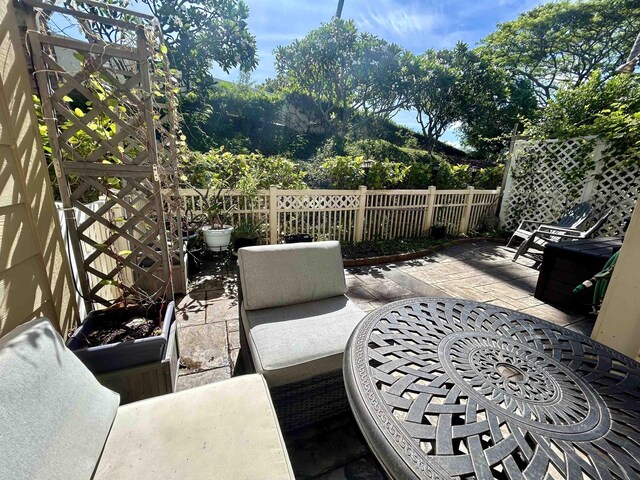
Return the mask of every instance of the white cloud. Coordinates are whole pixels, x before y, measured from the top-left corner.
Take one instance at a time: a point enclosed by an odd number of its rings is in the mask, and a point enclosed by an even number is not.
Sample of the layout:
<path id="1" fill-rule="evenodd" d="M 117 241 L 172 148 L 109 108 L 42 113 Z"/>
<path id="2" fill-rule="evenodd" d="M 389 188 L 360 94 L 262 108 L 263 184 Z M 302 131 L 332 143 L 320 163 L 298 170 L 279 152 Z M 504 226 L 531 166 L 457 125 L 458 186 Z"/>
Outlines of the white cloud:
<path id="1" fill-rule="evenodd" d="M 391 0 L 384 0 L 373 5 L 369 3 L 364 12 L 354 17 L 359 28 L 382 35 L 386 33 L 399 37 L 406 37 L 418 34 L 432 33 L 443 27 L 446 22 L 440 13 L 434 9 L 430 9 L 427 5 L 414 2 L 408 3 L 404 2 L 398 3 Z"/>

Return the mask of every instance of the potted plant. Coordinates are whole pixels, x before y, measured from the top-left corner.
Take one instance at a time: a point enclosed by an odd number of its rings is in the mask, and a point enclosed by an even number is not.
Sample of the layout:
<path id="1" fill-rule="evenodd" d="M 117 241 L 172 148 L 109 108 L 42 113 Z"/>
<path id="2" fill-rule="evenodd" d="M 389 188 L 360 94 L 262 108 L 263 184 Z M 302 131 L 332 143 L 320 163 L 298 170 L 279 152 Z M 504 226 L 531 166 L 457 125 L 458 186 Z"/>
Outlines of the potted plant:
<path id="1" fill-rule="evenodd" d="M 233 252 L 236 253 L 239 248 L 256 245 L 261 235 L 264 233 L 265 223 L 261 221 L 257 221 L 252 217 L 246 217 L 238 222 L 234 227 L 233 234 Z"/>
<path id="2" fill-rule="evenodd" d="M 206 244 L 209 250 L 218 251 L 227 250 L 231 240 L 232 226 L 226 223 L 234 206 L 226 206 L 224 200 L 222 192 L 227 188 L 227 181 L 219 181 L 211 183 L 204 193 L 197 189 L 194 189 L 202 199 L 203 210 L 208 224 L 203 226 L 201 230 Z M 211 195 L 212 188 L 215 193 Z"/>
<path id="3" fill-rule="evenodd" d="M 164 358 L 170 335 L 170 329 L 174 316 L 174 302 L 159 301 L 150 303 L 110 307 L 103 310 L 95 310 L 90 313 L 67 341 L 67 345 L 76 355 L 93 373 L 98 374 L 160 361 Z"/>
<path id="4" fill-rule="evenodd" d="M 431 227 L 430 236 L 434 239 L 444 239 L 446 235 L 447 225 L 441 222 L 435 222 Z"/>

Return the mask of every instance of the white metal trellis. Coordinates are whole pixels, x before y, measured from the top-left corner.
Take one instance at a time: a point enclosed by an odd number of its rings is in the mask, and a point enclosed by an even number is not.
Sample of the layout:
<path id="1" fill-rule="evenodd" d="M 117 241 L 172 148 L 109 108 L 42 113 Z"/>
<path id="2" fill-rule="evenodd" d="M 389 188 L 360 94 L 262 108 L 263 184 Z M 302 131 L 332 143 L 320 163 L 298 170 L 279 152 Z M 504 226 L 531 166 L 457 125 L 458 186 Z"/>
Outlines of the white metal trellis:
<path id="1" fill-rule="evenodd" d="M 50 154 L 58 182 L 83 294 L 89 311 L 94 301 L 105 306 L 113 302 L 113 296 L 105 293 L 117 284 L 125 298 L 172 296 L 172 265 L 183 265 L 180 210 L 173 203 L 180 200 L 177 191 L 177 120 L 175 89 L 157 21 L 151 16 L 90 0 L 80 0 L 64 6 L 30 0 L 21 0 L 26 13 L 27 30 L 25 40 L 32 63 L 43 117 L 50 143 Z M 104 204 L 98 209 L 87 208 L 86 201 L 90 196 L 103 198 Z M 98 226 L 110 233 L 98 243 L 91 233 Z M 83 213 L 82 221 L 74 213 L 74 209 Z"/>

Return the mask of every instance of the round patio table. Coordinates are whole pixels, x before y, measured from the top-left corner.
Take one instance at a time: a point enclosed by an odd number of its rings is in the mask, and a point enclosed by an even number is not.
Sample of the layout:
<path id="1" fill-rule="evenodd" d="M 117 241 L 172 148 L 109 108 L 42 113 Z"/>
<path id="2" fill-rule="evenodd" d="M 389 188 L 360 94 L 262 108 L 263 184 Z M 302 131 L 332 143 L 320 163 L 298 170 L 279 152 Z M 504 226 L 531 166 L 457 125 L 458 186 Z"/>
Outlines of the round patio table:
<path id="1" fill-rule="evenodd" d="M 578 333 L 525 314 L 488 304 L 449 298 L 414 298 L 391 303 L 368 314 L 357 327 L 349 340 L 344 359 L 346 389 L 354 415 L 372 451 L 392 478 L 521 479 L 640 479 L 640 364 Z"/>

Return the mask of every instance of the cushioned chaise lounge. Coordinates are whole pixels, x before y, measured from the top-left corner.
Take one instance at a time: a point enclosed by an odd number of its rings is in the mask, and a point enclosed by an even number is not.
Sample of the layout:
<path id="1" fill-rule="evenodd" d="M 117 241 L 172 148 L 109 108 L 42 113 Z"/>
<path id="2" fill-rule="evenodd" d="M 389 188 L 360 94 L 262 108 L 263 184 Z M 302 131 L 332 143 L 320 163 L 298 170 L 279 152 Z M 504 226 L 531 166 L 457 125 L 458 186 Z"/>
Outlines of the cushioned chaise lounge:
<path id="1" fill-rule="evenodd" d="M 273 479 L 294 479 L 293 475 L 266 383 L 261 375 L 248 375 L 174 394 L 154 398 L 119 407 L 119 396 L 101 385 L 67 347 L 47 319 L 39 319 L 20 326 L 0 340 L 0 478 L 16 480 L 126 480 Z"/>
<path id="2" fill-rule="evenodd" d="M 365 313 L 345 296 L 347 290 L 339 242 L 322 242 L 248 247 L 239 250 L 240 288 L 241 298 L 240 302 L 242 357 L 247 369 L 263 374 L 269 386 L 282 428 L 289 429 L 303 426 L 349 409 L 342 377 L 342 360 L 345 347 L 351 333 Z"/>

